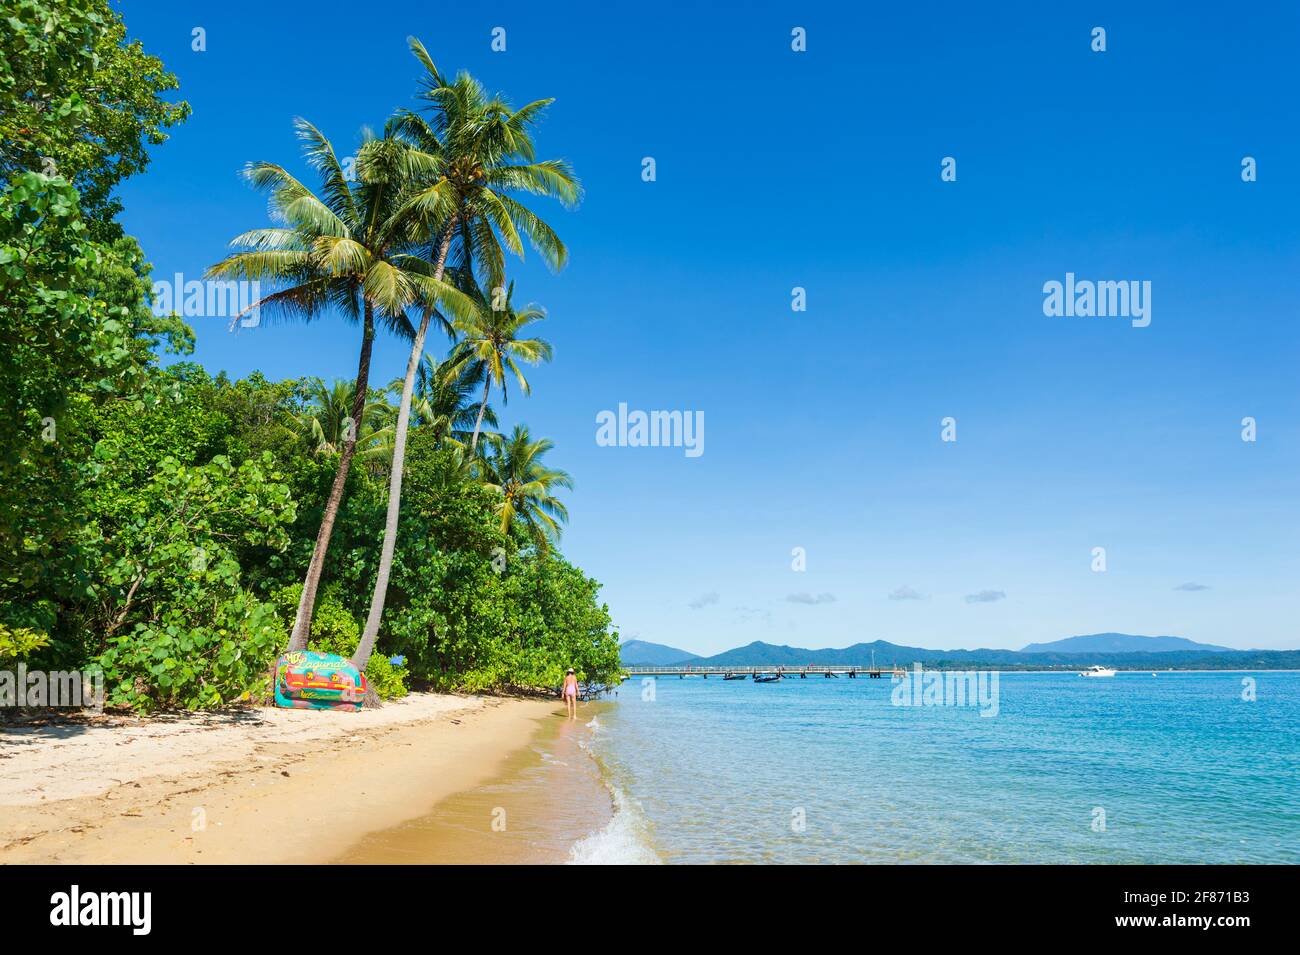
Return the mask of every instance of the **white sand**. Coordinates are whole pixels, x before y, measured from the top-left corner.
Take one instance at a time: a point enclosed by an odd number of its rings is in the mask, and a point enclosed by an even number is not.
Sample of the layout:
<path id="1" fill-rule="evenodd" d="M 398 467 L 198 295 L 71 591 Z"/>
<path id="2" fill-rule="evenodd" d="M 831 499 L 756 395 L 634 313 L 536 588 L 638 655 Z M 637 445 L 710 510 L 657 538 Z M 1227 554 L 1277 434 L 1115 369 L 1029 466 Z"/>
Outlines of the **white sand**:
<path id="1" fill-rule="evenodd" d="M 367 833 L 422 815 L 442 798 L 484 783 L 511 752 L 527 744 L 539 720 L 559 711 L 555 703 L 416 693 L 382 708 L 355 713 L 257 708 L 229 713 L 140 718 L 103 717 L 86 724 L 0 730 L 0 862 L 314 862 L 336 857 Z"/>

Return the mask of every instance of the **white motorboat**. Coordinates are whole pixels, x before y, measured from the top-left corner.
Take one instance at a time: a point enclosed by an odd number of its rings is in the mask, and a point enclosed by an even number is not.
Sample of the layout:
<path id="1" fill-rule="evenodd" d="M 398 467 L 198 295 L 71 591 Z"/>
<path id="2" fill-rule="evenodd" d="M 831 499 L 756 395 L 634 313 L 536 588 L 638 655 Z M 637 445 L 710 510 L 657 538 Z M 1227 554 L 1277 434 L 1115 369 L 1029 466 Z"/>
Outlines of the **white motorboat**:
<path id="1" fill-rule="evenodd" d="M 1114 677 L 1117 671 L 1113 668 L 1108 668 L 1098 665 L 1094 665 L 1083 671 L 1078 675 L 1085 677 Z"/>

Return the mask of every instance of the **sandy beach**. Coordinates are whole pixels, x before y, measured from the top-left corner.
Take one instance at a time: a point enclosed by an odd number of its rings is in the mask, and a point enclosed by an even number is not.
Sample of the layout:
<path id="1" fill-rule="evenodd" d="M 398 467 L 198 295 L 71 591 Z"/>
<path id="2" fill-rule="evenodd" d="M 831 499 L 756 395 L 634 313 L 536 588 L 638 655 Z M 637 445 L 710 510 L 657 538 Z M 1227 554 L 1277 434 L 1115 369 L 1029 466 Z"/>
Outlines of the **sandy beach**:
<path id="1" fill-rule="evenodd" d="M 367 844 L 367 837 L 434 815 L 437 805 L 469 798 L 480 786 L 501 785 L 506 770 L 527 765 L 530 741 L 551 722 L 562 722 L 553 702 L 419 693 L 371 711 L 337 713 L 257 708 L 232 712 L 141 719 L 109 716 L 85 723 L 0 730 L 0 863 L 312 863 L 352 860 Z M 418 858 L 390 859 L 368 850 L 366 861 L 435 861 Z M 472 861 L 495 861 L 481 843 Z M 590 824 L 599 826 L 604 816 L 593 811 Z"/>

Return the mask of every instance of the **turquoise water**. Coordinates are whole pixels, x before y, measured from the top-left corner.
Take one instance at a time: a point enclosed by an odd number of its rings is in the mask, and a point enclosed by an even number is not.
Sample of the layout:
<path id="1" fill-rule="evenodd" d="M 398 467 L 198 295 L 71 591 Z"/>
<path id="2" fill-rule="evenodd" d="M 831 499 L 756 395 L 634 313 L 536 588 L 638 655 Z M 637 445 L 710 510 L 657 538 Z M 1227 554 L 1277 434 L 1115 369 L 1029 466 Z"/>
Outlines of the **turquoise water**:
<path id="1" fill-rule="evenodd" d="M 1300 863 L 1300 673 L 1145 673 L 1086 680 L 1074 674 L 999 674 L 997 716 L 981 717 L 979 707 L 893 705 L 890 679 L 789 679 L 772 684 L 694 678 L 657 680 L 651 700 L 641 679 L 629 680 L 597 718 L 591 748 L 602 764 L 620 809 L 620 821 L 580 850 L 602 861 L 651 853 L 666 862 L 1185 863 Z M 1255 680 L 1256 700 L 1243 700 L 1243 678 Z"/>

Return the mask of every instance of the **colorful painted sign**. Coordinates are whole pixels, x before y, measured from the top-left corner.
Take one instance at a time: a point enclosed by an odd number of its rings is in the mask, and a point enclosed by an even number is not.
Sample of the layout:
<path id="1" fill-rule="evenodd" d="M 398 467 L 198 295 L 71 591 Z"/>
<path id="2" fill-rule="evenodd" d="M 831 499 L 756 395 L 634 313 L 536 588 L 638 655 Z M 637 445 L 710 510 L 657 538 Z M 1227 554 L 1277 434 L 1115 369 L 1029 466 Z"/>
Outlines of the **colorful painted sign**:
<path id="1" fill-rule="evenodd" d="M 310 651 L 291 651 L 282 655 L 277 662 L 275 684 L 275 701 L 278 706 L 290 708 L 360 710 L 367 688 L 366 679 L 348 659 L 337 655 Z"/>

